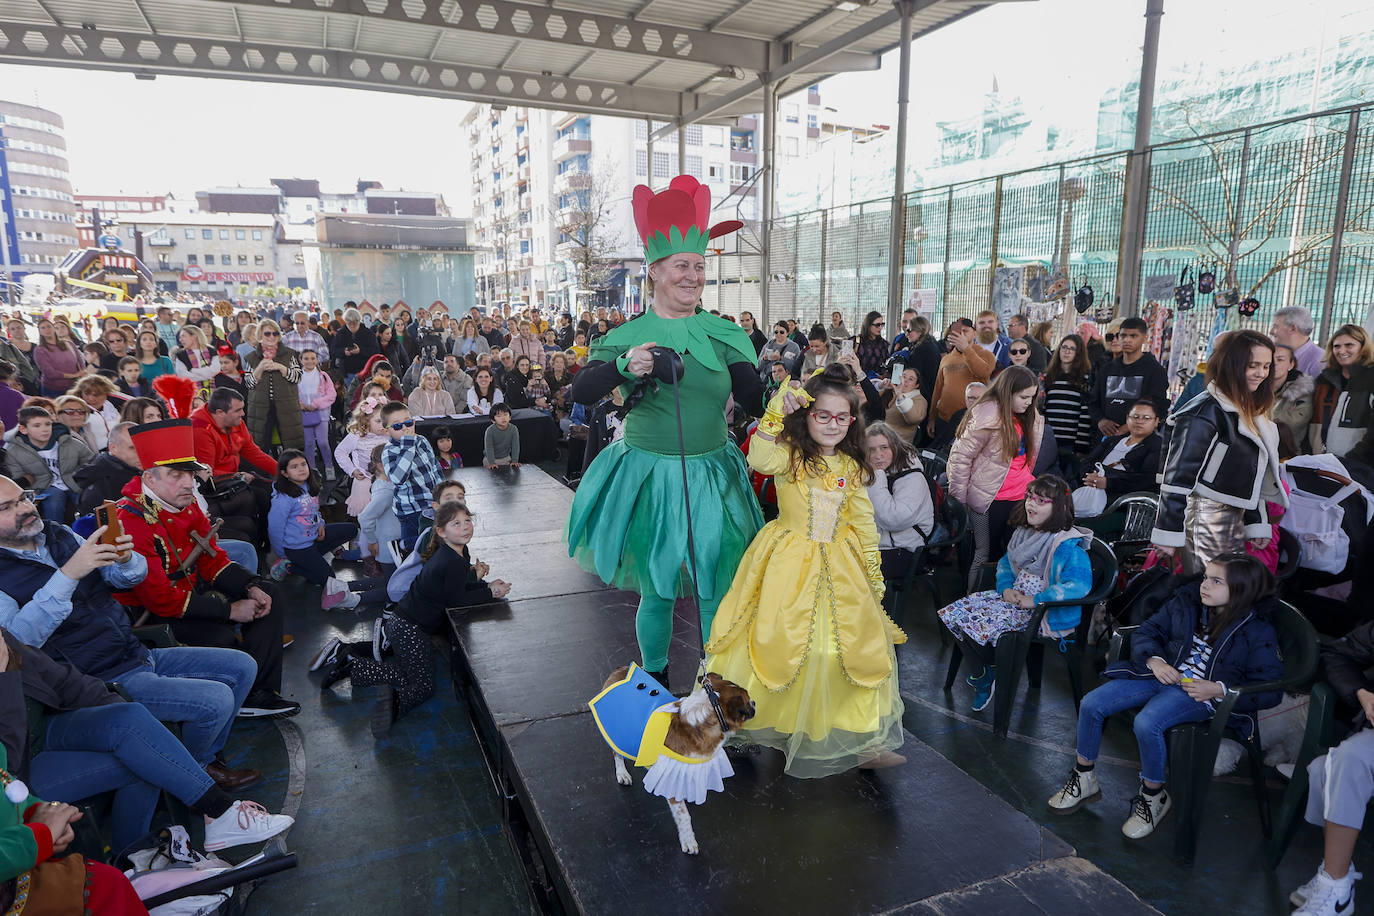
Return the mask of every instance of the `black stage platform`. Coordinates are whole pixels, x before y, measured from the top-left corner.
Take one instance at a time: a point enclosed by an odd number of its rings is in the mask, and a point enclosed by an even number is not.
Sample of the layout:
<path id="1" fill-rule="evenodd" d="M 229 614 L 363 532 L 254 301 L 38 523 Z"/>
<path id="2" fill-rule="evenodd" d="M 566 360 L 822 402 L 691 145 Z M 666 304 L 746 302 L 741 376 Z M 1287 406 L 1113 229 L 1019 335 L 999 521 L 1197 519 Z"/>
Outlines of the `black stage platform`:
<path id="1" fill-rule="evenodd" d="M 1073 848 L 1001 800 L 932 749 L 908 735 L 905 766 L 875 773 L 853 772 L 822 780 L 798 780 L 781 775 L 781 756 L 771 751 L 732 756 L 736 771 L 722 794 L 691 810 L 701 854 L 681 854 L 667 805 L 644 791 L 638 774 L 632 788 L 614 782 L 612 757 L 585 707 L 610 670 L 637 658 L 633 621 L 636 596 L 607 589 L 568 558 L 559 533 L 573 493 L 536 468 L 494 473 L 472 468 L 459 472 L 478 522 L 472 553 L 515 586 L 508 602 L 453 615 L 455 689 L 467 698 L 505 811 L 508 833 L 526 870 L 535 900 L 544 911 L 596 914 L 740 913 L 1101 914 L 1155 913 L 1112 877 L 1075 855 Z M 671 662 L 675 687 L 685 689 L 695 671 L 697 632 L 679 604 Z"/>

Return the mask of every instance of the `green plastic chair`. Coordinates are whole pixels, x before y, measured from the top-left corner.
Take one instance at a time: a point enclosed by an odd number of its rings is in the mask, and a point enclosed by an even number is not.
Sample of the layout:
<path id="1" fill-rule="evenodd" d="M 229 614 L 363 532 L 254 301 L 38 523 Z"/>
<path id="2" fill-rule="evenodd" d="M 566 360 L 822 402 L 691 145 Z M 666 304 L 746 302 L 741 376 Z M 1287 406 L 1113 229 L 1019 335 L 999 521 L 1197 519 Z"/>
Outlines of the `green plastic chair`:
<path id="1" fill-rule="evenodd" d="M 1278 638 L 1284 673 L 1278 680 L 1227 689 L 1209 722 L 1179 724 L 1167 731 L 1169 783 L 1175 821 L 1174 854 L 1180 862 L 1191 865 L 1194 860 L 1198 833 L 1220 743 L 1224 736 L 1239 742 L 1245 750 L 1250 764 L 1253 788 L 1264 834 L 1267 838 L 1273 834 L 1269 801 L 1265 784 L 1262 748 L 1258 727 L 1248 739 L 1227 725 L 1237 702 L 1244 696 L 1273 691 L 1291 691 L 1309 686 L 1317 670 L 1319 648 L 1315 629 L 1299 611 L 1287 602 L 1279 601 L 1271 620 Z M 1120 659 L 1127 657 L 1129 637 L 1137 627 L 1123 627 L 1113 636 L 1109 658 Z"/>
<path id="2" fill-rule="evenodd" d="M 1309 785 L 1308 765 L 1336 745 L 1336 710 L 1339 702 L 1335 692 L 1328 682 L 1322 681 L 1313 685 L 1303 742 L 1294 765 L 1294 771 L 1282 799 L 1268 846 L 1267 864 L 1270 869 L 1277 868 L 1303 819 Z"/>

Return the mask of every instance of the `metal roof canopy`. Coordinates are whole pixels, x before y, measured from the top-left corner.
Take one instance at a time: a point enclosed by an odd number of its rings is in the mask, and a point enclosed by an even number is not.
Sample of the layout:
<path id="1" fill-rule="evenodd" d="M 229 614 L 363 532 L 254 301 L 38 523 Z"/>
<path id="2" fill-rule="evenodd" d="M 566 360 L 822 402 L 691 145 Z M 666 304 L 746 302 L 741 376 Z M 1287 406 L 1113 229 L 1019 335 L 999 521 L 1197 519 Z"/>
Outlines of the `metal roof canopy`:
<path id="1" fill-rule="evenodd" d="M 900 41 L 900 15 L 886 0 L 545 0 L 539 3 L 513 0 L 0 0 L 0 62 L 125 71 L 144 77 L 159 74 L 233 78 L 361 88 L 472 101 L 651 118 L 679 124 L 736 117 L 763 109 L 765 85 L 801 88 L 834 73 L 878 69 L 880 56 Z M 921 37 L 990 5 L 1018 0 L 915 0 L 912 37 Z"/>

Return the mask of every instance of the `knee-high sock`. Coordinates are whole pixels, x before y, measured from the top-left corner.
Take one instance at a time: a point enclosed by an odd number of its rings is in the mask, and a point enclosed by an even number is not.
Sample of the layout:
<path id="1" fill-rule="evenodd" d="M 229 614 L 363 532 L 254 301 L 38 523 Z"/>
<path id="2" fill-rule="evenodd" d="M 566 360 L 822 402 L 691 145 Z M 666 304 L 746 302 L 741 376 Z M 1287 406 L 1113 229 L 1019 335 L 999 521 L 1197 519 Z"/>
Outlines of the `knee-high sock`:
<path id="1" fill-rule="evenodd" d="M 673 624 L 673 601 L 653 595 L 642 595 L 636 615 L 636 632 L 641 654 L 641 666 L 647 671 L 656 672 L 661 671 L 668 665 L 668 654 Z"/>

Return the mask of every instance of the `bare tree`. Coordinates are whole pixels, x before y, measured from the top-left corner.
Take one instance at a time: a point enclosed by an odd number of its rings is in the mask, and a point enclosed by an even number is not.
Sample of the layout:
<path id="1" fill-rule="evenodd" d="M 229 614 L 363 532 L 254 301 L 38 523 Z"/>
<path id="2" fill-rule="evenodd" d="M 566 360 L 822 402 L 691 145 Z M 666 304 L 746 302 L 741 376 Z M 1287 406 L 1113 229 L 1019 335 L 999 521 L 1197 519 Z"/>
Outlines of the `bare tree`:
<path id="1" fill-rule="evenodd" d="M 1271 280 L 1291 270 L 1325 271 L 1327 250 L 1334 239 L 1334 220 L 1322 218 L 1312 202 L 1313 194 L 1338 174 L 1345 133 L 1313 121 L 1306 137 L 1267 143 L 1262 134 L 1251 133 L 1248 151 L 1244 132 L 1215 135 L 1217 123 L 1185 102 L 1177 106 L 1182 128 L 1205 151 L 1206 166 L 1196 168 L 1185 184 L 1167 161 L 1152 168 L 1149 208 L 1151 216 L 1172 222 L 1177 243 L 1160 247 L 1191 249 L 1202 260 L 1216 263 L 1219 285 L 1240 286 L 1240 264 L 1253 254 L 1268 252 L 1273 256 L 1239 293 L 1243 296 L 1255 296 Z M 1348 224 L 1364 218 L 1372 204 L 1347 212 Z"/>
<path id="2" fill-rule="evenodd" d="M 618 262 L 615 256 L 623 243 L 612 218 L 617 185 L 609 168 L 602 167 L 595 171 L 563 176 L 562 180 L 566 189 L 562 196 L 565 206 L 556 208 L 557 228 L 563 239 L 559 244 L 565 247 L 574 266 L 578 288 L 588 290 L 604 290 Z"/>
<path id="3" fill-rule="evenodd" d="M 505 302 L 511 302 L 511 275 L 514 258 L 513 252 L 518 248 L 518 224 L 515 216 L 507 214 L 495 217 L 492 221 L 489 240 L 497 254 L 502 276 L 505 293 Z"/>

